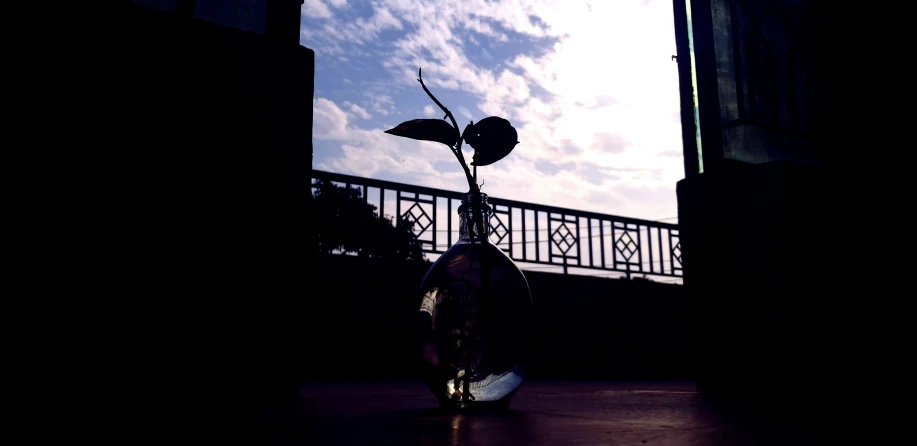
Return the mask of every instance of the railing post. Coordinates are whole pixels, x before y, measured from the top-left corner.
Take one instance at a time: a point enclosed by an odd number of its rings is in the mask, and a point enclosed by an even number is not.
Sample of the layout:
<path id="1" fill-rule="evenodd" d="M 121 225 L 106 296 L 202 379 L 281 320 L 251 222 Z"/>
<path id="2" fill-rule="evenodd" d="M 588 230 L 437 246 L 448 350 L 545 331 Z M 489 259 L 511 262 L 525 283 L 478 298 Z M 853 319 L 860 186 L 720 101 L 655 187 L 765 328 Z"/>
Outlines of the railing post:
<path id="1" fill-rule="evenodd" d="M 535 210 L 534 213 L 535 240 L 535 262 L 541 262 L 540 255 L 540 249 L 539 226 L 539 219 L 538 210 Z"/>

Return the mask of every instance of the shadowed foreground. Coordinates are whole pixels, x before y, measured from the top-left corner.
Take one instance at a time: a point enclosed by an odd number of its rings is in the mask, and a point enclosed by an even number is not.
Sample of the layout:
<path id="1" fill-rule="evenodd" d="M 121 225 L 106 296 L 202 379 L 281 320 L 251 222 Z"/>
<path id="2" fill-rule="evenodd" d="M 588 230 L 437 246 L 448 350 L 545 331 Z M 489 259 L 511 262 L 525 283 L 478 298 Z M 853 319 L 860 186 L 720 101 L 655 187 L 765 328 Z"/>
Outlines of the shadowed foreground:
<path id="1" fill-rule="evenodd" d="M 299 403 L 274 408 L 264 413 L 270 432 L 283 444 L 389 444 L 393 445 L 430 444 L 494 445 L 499 444 L 586 445 L 611 444 L 666 444 L 689 445 L 744 444 L 787 444 L 802 441 L 802 437 L 764 422 L 743 422 L 702 401 L 693 383 L 569 383 L 536 382 L 525 384 L 513 400 L 511 412 L 503 413 L 465 415 L 444 413 L 436 409 L 436 401 L 425 387 L 418 383 L 362 383 L 306 384 Z"/>

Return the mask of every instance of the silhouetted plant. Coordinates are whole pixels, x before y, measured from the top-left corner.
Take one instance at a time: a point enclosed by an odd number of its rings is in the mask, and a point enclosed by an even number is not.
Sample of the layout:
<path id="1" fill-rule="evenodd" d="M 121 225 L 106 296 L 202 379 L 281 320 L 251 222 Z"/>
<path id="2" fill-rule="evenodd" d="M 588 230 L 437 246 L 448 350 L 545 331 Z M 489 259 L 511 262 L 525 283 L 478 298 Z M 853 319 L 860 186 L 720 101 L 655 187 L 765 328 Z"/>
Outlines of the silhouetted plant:
<path id="1" fill-rule="evenodd" d="M 362 258 L 376 258 L 390 260 L 406 260 L 419 261 L 424 260 L 423 249 L 414 236 L 412 222 L 403 218 L 398 226 L 394 226 L 391 220 L 378 214 L 375 206 L 364 201 L 361 190 L 338 186 L 330 182 L 316 180 L 313 184 L 313 210 L 315 217 L 313 221 L 317 224 L 315 249 L 322 254 L 330 254 L 338 250 L 344 253 L 353 253 Z"/>
<path id="2" fill-rule="evenodd" d="M 452 114 L 430 91 L 423 82 L 421 69 L 418 69 L 418 80 L 426 93 L 446 115 L 441 119 L 416 119 L 404 122 L 394 128 L 384 131 L 389 134 L 419 140 L 439 142 L 448 146 L 459 161 L 466 176 L 471 192 L 479 192 L 481 187 L 476 184 L 476 167 L 490 165 L 506 157 L 519 142 L 516 129 L 504 118 L 493 116 L 482 119 L 476 125 L 472 120 L 460 134 L 457 122 Z M 475 174 L 470 173 L 461 150 L 463 141 L 474 149 L 473 159 L 471 165 L 475 167 Z M 447 117 L 452 124 L 445 122 Z"/>
<path id="3" fill-rule="evenodd" d="M 481 194 L 481 186 L 477 184 L 477 167 L 490 165 L 506 157 L 519 143 L 516 129 L 504 118 L 493 116 L 482 119 L 476 125 L 472 120 L 460 134 L 459 127 L 452 113 L 431 93 L 422 80 L 422 70 L 418 69 L 418 80 L 426 93 L 446 115 L 441 119 L 416 119 L 404 122 L 385 132 L 394 135 L 419 140 L 438 142 L 447 145 L 459 161 L 469 185 L 469 194 Z M 463 390 L 453 394 L 453 398 L 460 398 L 464 401 L 475 398 L 471 395 L 470 387 L 474 341 L 477 331 L 477 315 L 468 321 L 470 329 L 466 332 L 465 343 L 466 352 L 465 377 L 463 381 Z M 481 206 L 471 206 L 472 218 L 472 228 L 469 232 L 472 243 L 483 243 L 488 234 L 485 229 L 484 219 L 488 217 Z M 486 264 L 485 256 L 479 256 L 483 295 L 490 293 L 489 265 Z M 463 141 L 469 144 L 474 150 L 472 165 L 475 169 L 474 173 L 470 172 L 461 150 Z M 471 270 L 474 256 L 467 256 Z M 443 120 L 449 118 L 451 125 Z"/>

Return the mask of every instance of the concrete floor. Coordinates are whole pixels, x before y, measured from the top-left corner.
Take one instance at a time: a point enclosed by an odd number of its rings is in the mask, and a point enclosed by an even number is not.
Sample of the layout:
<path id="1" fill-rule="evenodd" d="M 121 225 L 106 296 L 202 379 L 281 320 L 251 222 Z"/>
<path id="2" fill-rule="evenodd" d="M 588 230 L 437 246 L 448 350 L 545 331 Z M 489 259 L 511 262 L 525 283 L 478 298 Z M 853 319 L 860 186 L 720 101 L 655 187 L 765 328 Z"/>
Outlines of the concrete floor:
<path id="1" fill-rule="evenodd" d="M 529 382 L 513 398 L 510 412 L 498 414 L 450 414 L 440 412 L 433 397 L 422 383 L 313 383 L 303 386 L 300 403 L 270 409 L 264 413 L 273 441 L 284 444 L 311 445 L 534 445 L 754 445 L 804 443 L 804 439 L 793 426 L 778 427 L 771 423 L 740 419 L 733 414 L 703 402 L 692 383 L 675 383 Z"/>

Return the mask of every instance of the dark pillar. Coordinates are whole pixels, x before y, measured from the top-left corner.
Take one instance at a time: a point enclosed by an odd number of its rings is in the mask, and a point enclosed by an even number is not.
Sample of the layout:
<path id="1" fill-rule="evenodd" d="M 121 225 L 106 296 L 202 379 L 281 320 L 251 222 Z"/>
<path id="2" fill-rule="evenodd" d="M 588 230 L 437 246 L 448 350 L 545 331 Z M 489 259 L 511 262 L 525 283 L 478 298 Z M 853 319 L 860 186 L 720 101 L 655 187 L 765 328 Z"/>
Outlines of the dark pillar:
<path id="1" fill-rule="evenodd" d="M 826 347 L 833 343 L 832 322 L 827 317 L 836 301 L 832 264 L 826 216 L 831 214 L 825 199 L 832 188 L 818 169 L 787 162 L 772 162 L 759 165 L 732 163 L 716 172 L 681 181 L 678 185 L 679 216 L 685 273 L 685 285 L 697 335 L 697 387 L 706 397 L 770 411 L 779 406 L 780 415 L 789 415 L 796 409 L 808 410 L 820 404 L 813 396 L 822 394 L 825 374 L 832 373 L 825 360 Z"/>
<path id="2" fill-rule="evenodd" d="M 824 13 L 824 5 L 803 0 L 760 2 L 733 0 L 692 0 L 688 12 L 684 0 L 674 0 L 682 107 L 686 179 L 678 183 L 679 218 L 686 292 L 697 332 L 698 388 L 706 397 L 782 414 L 801 408 L 824 407 L 813 395 L 823 395 L 824 377 L 834 372 L 820 356 L 833 344 L 834 322 L 827 315 L 836 303 L 834 292 L 839 265 L 831 261 L 837 242 L 827 237 L 835 226 L 831 216 L 840 214 L 840 182 L 829 175 L 826 165 L 826 129 L 823 125 L 824 98 L 819 56 L 825 47 L 815 27 Z"/>
<path id="3" fill-rule="evenodd" d="M 175 13 L 181 15 L 191 17 L 195 16 L 196 0 L 175 0 Z"/>
<path id="4" fill-rule="evenodd" d="M 267 15 L 266 34 L 271 37 L 283 42 L 295 44 L 299 44 L 300 39 L 301 7 L 305 0 L 268 0 L 267 7 Z"/>
<path id="5" fill-rule="evenodd" d="M 92 252 L 96 261 L 72 261 L 72 273 L 81 281 L 70 285 L 72 293 L 89 293 L 124 303 L 111 314 L 141 334 L 129 347 L 141 360 L 131 373 L 152 373 L 160 383 L 170 375 L 189 388 L 177 405 L 201 393 L 216 393 L 242 407 L 296 400 L 308 351 L 302 330 L 312 316 L 306 306 L 315 288 L 309 272 L 308 249 L 311 230 L 308 208 L 310 170 L 314 52 L 298 45 L 283 45 L 263 35 L 179 16 L 173 13 L 129 4 L 114 8 L 115 20 L 105 17 L 86 25 L 94 31 L 84 45 L 92 50 L 81 91 L 88 92 L 79 102 L 86 120 L 70 138 L 88 146 L 68 168 L 81 178 L 64 183 L 60 193 L 74 194 L 80 206 L 68 225 L 81 235 L 73 239 L 88 246 L 71 252 Z M 132 377 L 135 388 L 150 380 Z M 123 332 L 111 331 L 111 337 L 123 337 Z"/>

